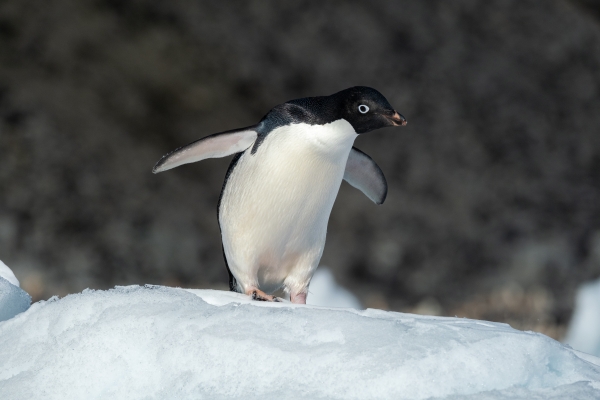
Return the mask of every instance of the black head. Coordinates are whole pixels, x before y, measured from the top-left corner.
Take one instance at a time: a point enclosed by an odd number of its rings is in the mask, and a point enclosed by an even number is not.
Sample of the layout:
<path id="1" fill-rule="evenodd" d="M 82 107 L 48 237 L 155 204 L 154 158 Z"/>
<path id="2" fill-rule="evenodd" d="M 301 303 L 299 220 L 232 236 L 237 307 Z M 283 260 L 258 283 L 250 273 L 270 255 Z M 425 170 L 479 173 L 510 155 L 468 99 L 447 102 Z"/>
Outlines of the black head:
<path id="1" fill-rule="evenodd" d="M 267 135 L 276 128 L 286 125 L 304 123 L 314 125 L 324 125 L 342 119 L 348 121 L 353 127 L 356 133 L 361 134 L 385 127 L 394 126 L 403 126 L 407 124 L 406 119 L 395 111 L 384 96 L 373 88 L 357 86 L 341 91 L 329 96 L 308 97 L 289 101 L 273 108 L 254 128 L 259 135 L 252 150 L 253 155 Z"/>
<path id="2" fill-rule="evenodd" d="M 315 124 L 323 124 L 335 121 L 343 118 L 351 124 L 357 133 L 361 134 L 385 127 L 406 125 L 406 119 L 395 111 L 384 96 L 374 88 L 358 86 L 341 91 L 329 96 L 325 96 L 305 98 L 290 101 L 274 109 L 277 115 L 284 115 L 295 122 L 305 122 Z"/>
<path id="3" fill-rule="evenodd" d="M 359 86 L 347 89 L 331 95 L 340 106 L 339 112 L 341 117 L 347 120 L 354 128 L 356 132 L 360 134 L 372 131 L 381 128 L 391 126 L 403 126 L 407 124 L 406 120 L 402 115 L 398 114 L 383 95 L 373 88 Z"/>

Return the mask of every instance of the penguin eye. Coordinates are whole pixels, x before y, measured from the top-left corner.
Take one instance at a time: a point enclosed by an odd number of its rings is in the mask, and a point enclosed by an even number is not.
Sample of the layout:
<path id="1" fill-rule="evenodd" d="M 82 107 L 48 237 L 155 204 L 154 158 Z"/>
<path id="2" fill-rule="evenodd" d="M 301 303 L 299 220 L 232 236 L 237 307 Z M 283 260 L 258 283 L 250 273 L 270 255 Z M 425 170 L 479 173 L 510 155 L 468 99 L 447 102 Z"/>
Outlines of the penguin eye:
<path id="1" fill-rule="evenodd" d="M 360 113 L 365 114 L 369 111 L 369 107 L 366 105 L 362 104 L 358 106 L 358 109 Z"/>

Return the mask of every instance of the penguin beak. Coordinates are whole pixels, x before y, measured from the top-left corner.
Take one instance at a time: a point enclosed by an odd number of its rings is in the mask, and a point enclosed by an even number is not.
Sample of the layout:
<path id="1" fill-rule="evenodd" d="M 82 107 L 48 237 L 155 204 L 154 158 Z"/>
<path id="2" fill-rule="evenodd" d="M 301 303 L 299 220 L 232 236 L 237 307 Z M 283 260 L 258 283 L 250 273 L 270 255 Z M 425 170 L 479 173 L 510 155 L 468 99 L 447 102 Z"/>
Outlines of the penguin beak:
<path id="1" fill-rule="evenodd" d="M 395 110 L 393 115 L 385 115 L 386 118 L 390 121 L 392 126 L 403 126 L 407 125 L 407 121 L 405 117 L 398 113 Z"/>

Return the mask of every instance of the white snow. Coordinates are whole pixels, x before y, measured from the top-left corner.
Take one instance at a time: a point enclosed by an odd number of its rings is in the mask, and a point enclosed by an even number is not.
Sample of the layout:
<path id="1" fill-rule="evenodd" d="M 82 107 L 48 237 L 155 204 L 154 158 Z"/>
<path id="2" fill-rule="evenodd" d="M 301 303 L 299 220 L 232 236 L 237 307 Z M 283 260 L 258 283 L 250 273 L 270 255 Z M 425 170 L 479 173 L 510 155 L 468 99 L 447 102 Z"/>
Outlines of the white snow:
<path id="1" fill-rule="evenodd" d="M 19 282 L 10 268 L 0 261 L 0 321 L 8 320 L 18 314 L 27 310 L 31 303 L 31 297 L 19 287 Z"/>
<path id="2" fill-rule="evenodd" d="M 89 291 L 33 304 L 30 309 L 0 324 L 0 399 L 199 399 L 249 398 L 422 399 L 434 397 L 457 399 L 534 399 L 563 398 L 600 399 L 600 359 L 583 355 L 541 334 L 515 330 L 504 324 L 464 319 L 421 316 L 373 310 L 332 309 L 283 303 L 252 302 L 242 294 L 208 290 L 186 290 L 154 286 L 132 286 L 103 291 Z"/>
<path id="3" fill-rule="evenodd" d="M 20 287 L 19 281 L 18 280 L 11 269 L 5 264 L 0 260 L 0 278 L 3 278 L 13 285 L 19 287 Z"/>
<path id="4" fill-rule="evenodd" d="M 586 353 L 600 357 L 600 280 L 582 285 L 578 291 L 576 299 L 576 305 L 568 331 L 564 342 L 576 349 Z"/>

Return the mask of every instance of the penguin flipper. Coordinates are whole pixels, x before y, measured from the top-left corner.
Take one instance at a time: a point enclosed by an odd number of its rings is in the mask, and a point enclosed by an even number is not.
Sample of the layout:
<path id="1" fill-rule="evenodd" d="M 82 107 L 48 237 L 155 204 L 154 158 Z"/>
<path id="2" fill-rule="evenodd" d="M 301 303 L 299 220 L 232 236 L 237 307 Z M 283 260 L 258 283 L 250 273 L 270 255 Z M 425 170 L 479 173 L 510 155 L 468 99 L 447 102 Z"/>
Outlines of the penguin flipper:
<path id="1" fill-rule="evenodd" d="M 214 134 L 195 141 L 185 146 L 179 148 L 167 154 L 160 159 L 151 171 L 156 174 L 179 166 L 184 164 L 197 162 L 209 158 L 218 158 L 241 152 L 245 150 L 253 144 L 257 137 L 256 126 L 248 127 Z"/>
<path id="2" fill-rule="evenodd" d="M 375 203 L 379 205 L 384 203 L 387 193 L 387 183 L 384 174 L 377 164 L 366 154 L 353 146 L 350 152 L 344 174 L 344 180 L 354 187 L 360 190 Z"/>

